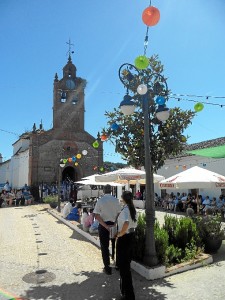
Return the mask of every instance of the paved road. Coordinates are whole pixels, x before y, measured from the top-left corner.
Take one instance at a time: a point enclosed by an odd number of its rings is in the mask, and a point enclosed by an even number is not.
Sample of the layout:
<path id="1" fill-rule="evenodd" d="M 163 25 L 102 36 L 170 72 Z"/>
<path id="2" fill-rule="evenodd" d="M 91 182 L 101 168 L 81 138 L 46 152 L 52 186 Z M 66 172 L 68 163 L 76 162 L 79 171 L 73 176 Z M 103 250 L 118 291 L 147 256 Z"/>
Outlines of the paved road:
<path id="1" fill-rule="evenodd" d="M 106 275 L 102 272 L 102 263 L 100 250 L 71 229 L 50 215 L 43 206 L 30 206 L 28 207 L 13 207 L 0 209 L 0 241 L 1 245 L 0 268 L 0 300 L 11 299 L 22 299 L 37 300 L 41 299 L 64 300 L 83 300 L 92 299 L 115 300 L 119 299 L 119 277 L 116 270 L 111 277 Z M 198 300 L 225 299 L 225 245 L 224 243 L 216 257 L 216 261 L 213 265 L 169 277 L 164 279 L 151 282 L 146 280 L 133 271 L 133 277 L 137 300 L 156 299 L 193 299 Z M 157 213 L 158 218 L 163 219 L 163 213 Z"/>

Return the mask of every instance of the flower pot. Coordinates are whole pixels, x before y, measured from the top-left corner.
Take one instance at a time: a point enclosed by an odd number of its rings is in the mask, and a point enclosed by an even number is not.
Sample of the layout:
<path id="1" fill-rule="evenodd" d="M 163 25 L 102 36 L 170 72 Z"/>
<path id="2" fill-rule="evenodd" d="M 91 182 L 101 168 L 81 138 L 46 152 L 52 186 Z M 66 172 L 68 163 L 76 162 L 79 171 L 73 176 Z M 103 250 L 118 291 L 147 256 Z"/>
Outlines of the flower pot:
<path id="1" fill-rule="evenodd" d="M 51 202 L 53 203 L 49 203 L 50 207 L 54 209 L 56 208 L 58 204 L 56 203 L 58 202 Z"/>
<path id="2" fill-rule="evenodd" d="M 209 237 L 204 240 L 205 248 L 205 252 L 208 253 L 216 253 L 218 251 L 222 244 L 222 239 L 220 238 L 215 238 Z"/>

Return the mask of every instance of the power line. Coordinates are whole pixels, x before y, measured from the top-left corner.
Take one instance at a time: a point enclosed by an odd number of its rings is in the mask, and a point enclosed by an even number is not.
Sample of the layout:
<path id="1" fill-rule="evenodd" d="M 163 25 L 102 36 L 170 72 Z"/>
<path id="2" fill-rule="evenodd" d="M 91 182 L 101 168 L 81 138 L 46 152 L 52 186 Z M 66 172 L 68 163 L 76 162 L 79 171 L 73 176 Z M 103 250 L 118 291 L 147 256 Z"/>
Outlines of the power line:
<path id="1" fill-rule="evenodd" d="M 197 98 L 206 98 L 207 101 L 210 97 L 211 98 L 220 99 L 225 98 L 225 96 L 215 96 L 207 95 L 209 96 L 203 95 L 196 95 L 182 94 L 178 94 L 172 93 L 171 95 L 180 97 L 184 97 Z"/>
<path id="2" fill-rule="evenodd" d="M 180 101 L 184 101 L 196 103 L 200 103 L 208 105 L 218 106 L 222 108 L 225 107 L 225 104 L 215 103 L 207 101 L 202 101 L 191 99 L 182 98 L 182 96 L 180 95 L 175 94 L 171 94 L 170 93 L 169 98 L 174 99 Z M 225 97 L 216 97 L 219 98 L 225 98 Z M 200 96 L 195 96 L 198 97 L 202 97 Z"/>
<path id="3" fill-rule="evenodd" d="M 18 136 L 20 136 L 18 133 L 12 132 L 2 129 L 0 129 L 0 131 L 12 134 Z"/>

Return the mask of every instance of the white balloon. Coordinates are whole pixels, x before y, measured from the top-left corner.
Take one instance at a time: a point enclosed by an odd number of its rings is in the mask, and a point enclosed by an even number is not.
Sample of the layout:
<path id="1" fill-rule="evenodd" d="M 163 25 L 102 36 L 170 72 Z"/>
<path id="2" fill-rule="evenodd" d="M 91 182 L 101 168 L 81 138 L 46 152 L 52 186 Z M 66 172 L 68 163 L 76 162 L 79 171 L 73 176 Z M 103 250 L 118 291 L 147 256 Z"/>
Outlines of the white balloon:
<path id="1" fill-rule="evenodd" d="M 82 153 L 83 155 L 87 155 L 88 151 L 87 153 L 87 150 L 83 150 Z"/>
<path id="2" fill-rule="evenodd" d="M 144 84 L 140 84 L 137 88 L 137 90 L 138 94 L 143 95 L 147 93 L 147 86 Z"/>

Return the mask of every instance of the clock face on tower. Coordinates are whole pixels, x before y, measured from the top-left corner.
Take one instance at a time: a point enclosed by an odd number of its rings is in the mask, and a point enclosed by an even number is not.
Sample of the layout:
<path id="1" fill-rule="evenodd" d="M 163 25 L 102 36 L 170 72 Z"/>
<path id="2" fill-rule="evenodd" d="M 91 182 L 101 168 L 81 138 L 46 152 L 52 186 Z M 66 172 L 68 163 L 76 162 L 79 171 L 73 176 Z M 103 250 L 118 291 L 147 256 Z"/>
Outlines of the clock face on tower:
<path id="1" fill-rule="evenodd" d="M 75 89 L 75 82 L 71 79 L 67 79 L 66 82 L 66 87 L 71 90 L 74 89 Z"/>

